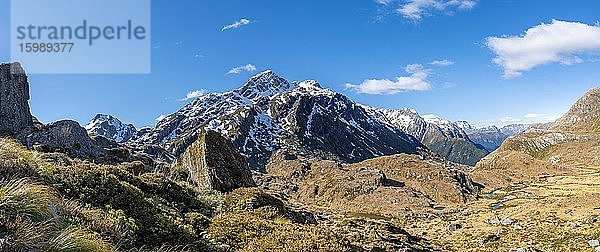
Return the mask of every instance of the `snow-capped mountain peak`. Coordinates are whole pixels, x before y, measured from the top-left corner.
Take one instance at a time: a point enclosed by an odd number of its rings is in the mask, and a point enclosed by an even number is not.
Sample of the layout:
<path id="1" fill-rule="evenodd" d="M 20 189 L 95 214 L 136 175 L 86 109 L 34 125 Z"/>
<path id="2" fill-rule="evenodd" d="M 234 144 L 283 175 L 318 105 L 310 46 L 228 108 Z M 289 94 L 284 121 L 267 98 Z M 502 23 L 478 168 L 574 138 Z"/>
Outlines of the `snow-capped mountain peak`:
<path id="1" fill-rule="evenodd" d="M 348 162 L 355 162 L 378 156 L 399 153 L 416 153 L 427 147 L 450 160 L 472 165 L 487 153 L 473 144 L 461 128 L 446 120 L 430 116 L 428 122 L 414 110 L 406 108 L 400 110 L 378 109 L 358 104 L 346 96 L 323 87 L 315 80 L 289 82 L 269 70 L 253 76 L 241 87 L 228 92 L 206 94 L 169 116 L 160 121 L 154 129 L 139 134 L 129 142 L 133 144 L 150 143 L 159 145 L 177 157 L 195 138 L 199 128 L 207 128 L 218 132 L 233 142 L 238 149 L 245 154 L 252 167 L 259 170 L 264 169 L 272 151 L 279 149 L 337 159 Z"/>
<path id="2" fill-rule="evenodd" d="M 298 86 L 302 88 L 309 89 L 323 89 L 319 83 L 315 80 L 307 80 L 305 81 L 304 81 L 297 83 Z"/>
<path id="3" fill-rule="evenodd" d="M 452 124 L 452 122 L 443 119 L 436 115 L 428 114 L 429 115 L 425 115 L 421 116 L 425 119 L 426 122 L 438 125 L 445 125 Z"/>
<path id="4" fill-rule="evenodd" d="M 267 97 L 292 89 L 297 88 L 297 84 L 288 82 L 288 81 L 280 77 L 271 70 L 267 70 L 252 77 L 240 88 L 236 90 L 240 93 L 239 94 L 251 100 L 259 99 L 262 97 Z"/>
<path id="5" fill-rule="evenodd" d="M 88 133 L 92 134 L 96 134 L 107 138 L 112 139 L 119 143 L 127 141 L 137 133 L 136 128 L 131 124 L 124 124 L 118 119 L 110 115 L 102 114 L 97 114 L 85 127 Z"/>

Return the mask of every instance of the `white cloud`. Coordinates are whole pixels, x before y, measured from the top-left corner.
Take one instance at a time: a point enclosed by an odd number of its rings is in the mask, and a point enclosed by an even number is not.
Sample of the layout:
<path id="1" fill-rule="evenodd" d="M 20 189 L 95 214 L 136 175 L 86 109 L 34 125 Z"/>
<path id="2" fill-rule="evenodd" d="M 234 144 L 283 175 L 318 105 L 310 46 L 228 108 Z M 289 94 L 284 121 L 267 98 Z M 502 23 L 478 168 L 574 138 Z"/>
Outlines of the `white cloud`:
<path id="1" fill-rule="evenodd" d="M 422 20 L 424 16 L 429 15 L 434 11 L 443 12 L 452 12 L 458 10 L 469 10 L 474 8 L 477 2 L 476 0 L 407 0 L 397 9 L 398 13 L 404 17 L 412 20 L 416 22 Z"/>
<path id="2" fill-rule="evenodd" d="M 592 26 L 582 23 L 553 20 L 550 24 L 541 24 L 528 29 L 523 35 L 516 36 L 489 37 L 486 41 L 486 46 L 495 53 L 494 63 L 500 66 L 504 69 L 504 78 L 511 78 L 519 76 L 524 72 L 541 65 L 553 63 L 558 63 L 566 65 L 570 65 L 583 62 L 579 55 L 587 53 L 600 51 L 600 26 L 597 24 Z"/>
<path id="3" fill-rule="evenodd" d="M 232 24 L 224 26 L 221 31 L 229 30 L 232 29 L 236 29 L 242 26 L 250 24 L 251 22 L 250 20 L 243 18 L 239 20 Z"/>
<path id="4" fill-rule="evenodd" d="M 525 117 L 526 118 L 539 118 L 546 117 L 546 114 L 534 113 L 528 113 L 530 114 L 526 114 Z"/>
<path id="5" fill-rule="evenodd" d="M 432 62 L 428 63 L 431 65 L 438 66 L 449 66 L 454 65 L 454 62 L 450 60 L 446 59 L 442 59 L 444 60 L 436 60 Z"/>
<path id="6" fill-rule="evenodd" d="M 358 93 L 375 94 L 386 94 L 386 95 L 409 91 L 423 91 L 431 89 L 431 84 L 428 83 L 427 78 L 429 75 L 429 70 L 423 68 L 423 66 L 419 64 L 412 64 L 405 67 L 405 71 L 411 75 L 407 76 L 397 77 L 395 81 L 387 79 L 369 79 L 364 81 L 358 85 L 351 84 L 349 83 L 345 85 L 347 89 L 353 90 Z"/>
<path id="7" fill-rule="evenodd" d="M 181 101 L 186 101 L 188 100 L 197 98 L 205 94 L 206 92 L 205 90 L 201 89 L 200 90 L 196 90 L 188 92 L 186 96 L 187 97 L 182 98 Z"/>
<path id="8" fill-rule="evenodd" d="M 246 64 L 248 65 L 240 66 L 236 67 L 229 70 L 228 74 L 238 74 L 242 72 L 242 71 L 253 72 L 257 70 L 257 69 L 254 65 L 250 64 Z"/>
<path id="9" fill-rule="evenodd" d="M 160 115 L 155 119 L 157 122 L 161 121 L 167 117 L 167 116 L 162 114 Z"/>

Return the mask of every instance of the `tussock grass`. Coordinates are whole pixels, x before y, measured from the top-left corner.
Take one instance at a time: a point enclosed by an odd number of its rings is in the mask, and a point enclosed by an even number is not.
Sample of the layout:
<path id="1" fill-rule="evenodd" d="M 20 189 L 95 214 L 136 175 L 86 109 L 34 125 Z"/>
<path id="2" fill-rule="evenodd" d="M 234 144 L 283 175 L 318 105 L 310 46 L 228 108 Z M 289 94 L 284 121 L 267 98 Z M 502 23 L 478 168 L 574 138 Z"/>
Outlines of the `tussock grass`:
<path id="1" fill-rule="evenodd" d="M 63 208 L 57 207 L 65 204 L 50 187 L 34 182 L 27 178 L 6 179 L 0 183 L 0 222 L 8 234 L 4 237 L 5 241 L 1 249 L 9 251 L 113 251 L 113 246 L 102 240 L 98 235 L 80 228 L 69 227 L 65 229 L 61 228 L 62 217 L 56 214 Z"/>
<path id="2" fill-rule="evenodd" d="M 191 251 L 205 250 L 209 247 L 203 236 L 213 214 L 214 204 L 220 204 L 220 198 L 209 193 L 201 193 L 184 184 L 173 182 L 162 174 L 149 172 L 150 169 L 140 162 L 124 163 L 116 165 L 100 165 L 89 161 L 74 159 L 62 153 L 44 153 L 28 150 L 13 139 L 0 139 L 0 231 L 3 227 L 7 232 L 0 232 L 0 236 L 5 242 L 0 244 L 0 251 L 112 251 L 116 248 L 112 244 L 117 244 L 120 251 L 143 247 L 148 247 L 143 251 L 177 251 L 189 247 Z M 210 198 L 211 202 L 205 203 Z"/>
<path id="3" fill-rule="evenodd" d="M 77 227 L 70 227 L 60 231 L 58 234 L 49 241 L 47 247 L 43 250 L 50 252 L 79 252 L 112 251 L 116 251 L 112 246 L 97 235 Z"/>

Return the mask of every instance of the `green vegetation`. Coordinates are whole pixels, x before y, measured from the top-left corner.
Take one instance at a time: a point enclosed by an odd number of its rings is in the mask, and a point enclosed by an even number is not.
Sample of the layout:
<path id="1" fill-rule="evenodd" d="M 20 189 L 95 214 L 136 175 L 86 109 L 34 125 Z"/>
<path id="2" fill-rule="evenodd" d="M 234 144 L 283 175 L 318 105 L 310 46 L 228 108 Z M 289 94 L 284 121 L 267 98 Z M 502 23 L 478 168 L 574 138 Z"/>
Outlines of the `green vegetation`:
<path id="1" fill-rule="evenodd" d="M 184 246 L 193 250 L 209 250 L 210 244 L 203 236 L 213 214 L 214 202 L 205 199 L 216 196 L 203 196 L 192 188 L 169 180 L 162 174 L 144 172 L 142 163 L 127 163 L 116 166 L 100 165 L 85 161 L 72 159 L 62 154 L 45 154 L 26 150 L 13 140 L 0 139 L 0 174 L 3 179 L 0 195 L 0 223 L 7 231 L 0 235 L 8 239 L 9 250 L 60 251 L 99 251 L 126 250 L 143 247 L 142 251 L 155 249 L 168 250 L 165 244 L 176 246 Z M 184 247 L 172 247 L 178 250 Z"/>
<path id="2" fill-rule="evenodd" d="M 328 227 L 310 224 L 312 217 L 309 213 L 294 211 L 280 200 L 257 188 L 238 189 L 224 196 L 217 192 L 193 187 L 183 182 L 172 181 L 162 174 L 149 172 L 150 168 L 140 162 L 124 163 L 117 165 L 103 165 L 84 160 L 73 159 L 64 154 L 29 151 L 13 140 L 0 138 L 0 240 L 0 251 L 212 251 L 343 251 L 352 247 L 348 241 Z"/>
<path id="3" fill-rule="evenodd" d="M 4 241 L 0 245 L 0 250 L 5 251 L 113 251 L 114 247 L 96 234 L 77 226 L 71 225 L 68 220 L 69 216 L 58 215 L 59 211 L 63 210 L 66 205 L 49 187 L 23 179 L 9 179 L 0 183 L 0 222 Z"/>

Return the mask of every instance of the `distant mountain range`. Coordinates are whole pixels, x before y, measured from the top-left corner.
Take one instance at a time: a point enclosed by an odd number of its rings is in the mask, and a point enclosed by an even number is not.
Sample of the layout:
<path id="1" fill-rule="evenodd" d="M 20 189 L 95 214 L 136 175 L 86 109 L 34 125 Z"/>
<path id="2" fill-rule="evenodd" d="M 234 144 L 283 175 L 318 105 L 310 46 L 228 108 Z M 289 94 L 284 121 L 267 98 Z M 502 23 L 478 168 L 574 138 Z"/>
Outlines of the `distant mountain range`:
<path id="1" fill-rule="evenodd" d="M 156 127 L 136 130 L 132 125 L 128 125 L 109 115 L 96 115 L 86 127 L 89 133 L 100 135 L 132 146 L 154 145 L 162 147 L 175 156 L 179 156 L 196 140 L 201 129 L 211 129 L 230 139 L 239 150 L 245 154 L 252 168 L 256 170 L 263 170 L 274 150 L 285 149 L 295 153 L 348 162 L 357 162 L 380 156 L 401 153 L 415 154 L 425 151 L 430 151 L 453 162 L 472 165 L 498 147 L 505 138 L 527 129 L 526 125 L 513 125 L 501 128 L 492 127 L 475 129 L 466 122 L 453 123 L 435 116 L 422 116 L 412 109 L 393 110 L 373 108 L 358 103 L 343 95 L 324 88 L 316 81 L 289 82 L 271 71 L 265 71 L 249 79 L 242 87 L 228 92 L 206 94 L 158 122 Z"/>
<path id="2" fill-rule="evenodd" d="M 509 125 L 499 128 L 495 126 L 491 126 L 479 128 L 475 128 L 465 121 L 460 121 L 455 124 L 466 132 L 470 140 L 487 151 L 492 152 L 498 148 L 508 137 L 521 133 L 528 129 L 534 125 L 518 124 L 513 124 Z"/>

